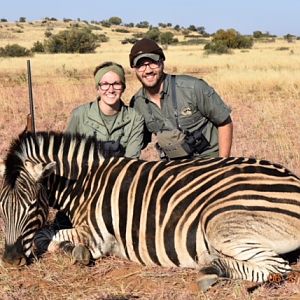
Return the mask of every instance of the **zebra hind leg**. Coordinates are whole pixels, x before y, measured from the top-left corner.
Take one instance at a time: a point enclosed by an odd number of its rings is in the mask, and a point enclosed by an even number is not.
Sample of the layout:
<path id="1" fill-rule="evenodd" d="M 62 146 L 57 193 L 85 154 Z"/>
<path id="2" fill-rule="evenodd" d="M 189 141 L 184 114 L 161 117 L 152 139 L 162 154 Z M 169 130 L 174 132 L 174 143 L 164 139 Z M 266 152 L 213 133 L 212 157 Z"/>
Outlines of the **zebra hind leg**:
<path id="1" fill-rule="evenodd" d="M 261 283 L 270 281 L 270 282 L 274 281 L 274 278 L 279 278 L 283 279 L 287 278 L 291 270 L 289 263 L 272 250 L 264 247 L 258 247 L 254 249 L 245 249 L 235 256 L 227 256 L 220 254 L 207 266 L 201 269 L 198 284 L 201 290 L 205 291 L 214 284 L 221 278 L 238 279 Z"/>
<path id="2" fill-rule="evenodd" d="M 213 285 L 218 282 L 219 277 L 224 277 L 223 274 L 222 270 L 217 266 L 219 265 L 214 265 L 213 262 L 211 264 L 200 269 L 199 276 L 199 278 L 197 282 L 199 287 L 201 291 L 205 292 Z"/>
<path id="3" fill-rule="evenodd" d="M 291 271 L 290 264 L 272 250 L 263 247 L 259 248 L 256 248 L 255 251 L 245 251 L 234 257 L 221 255 L 212 261 L 210 265 L 200 270 L 199 288 L 205 291 L 212 285 L 216 283 L 219 278 L 240 279 L 261 283 L 270 281 L 270 282 L 274 281 L 274 278 L 286 279 Z"/>

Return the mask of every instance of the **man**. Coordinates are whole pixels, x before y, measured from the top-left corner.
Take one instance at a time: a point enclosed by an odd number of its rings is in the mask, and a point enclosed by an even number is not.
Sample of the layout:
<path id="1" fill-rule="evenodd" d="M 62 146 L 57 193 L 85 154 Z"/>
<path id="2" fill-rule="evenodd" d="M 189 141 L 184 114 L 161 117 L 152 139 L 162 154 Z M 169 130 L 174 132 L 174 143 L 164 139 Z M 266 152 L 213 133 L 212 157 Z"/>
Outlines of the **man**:
<path id="1" fill-rule="evenodd" d="M 164 73 L 164 66 L 165 56 L 162 49 L 151 39 L 143 38 L 135 43 L 132 48 L 129 57 L 131 67 L 135 69 L 136 75 L 142 85 L 141 89 L 135 94 L 131 100 L 131 105 L 144 116 L 148 131 L 157 135 L 159 148 L 164 152 L 167 157 L 173 159 L 187 157 L 200 157 L 204 158 L 221 156 L 226 158 L 230 155 L 233 131 L 232 121 L 230 117 L 230 109 L 222 100 L 215 90 L 204 81 L 188 75 L 178 75 L 174 76 Z"/>

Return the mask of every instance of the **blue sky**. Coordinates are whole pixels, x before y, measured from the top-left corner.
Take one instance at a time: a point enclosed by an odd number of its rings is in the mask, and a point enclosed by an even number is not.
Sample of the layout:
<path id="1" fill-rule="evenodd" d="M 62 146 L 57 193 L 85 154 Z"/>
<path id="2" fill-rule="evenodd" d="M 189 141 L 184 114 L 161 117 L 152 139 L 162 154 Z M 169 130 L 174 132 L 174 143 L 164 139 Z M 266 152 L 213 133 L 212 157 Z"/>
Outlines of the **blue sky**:
<path id="1" fill-rule="evenodd" d="M 126 23 L 132 22 L 136 24 L 141 21 L 147 21 L 152 25 L 156 25 L 160 22 L 187 27 L 190 25 L 200 26 L 204 26 L 208 33 L 212 33 L 221 28 L 223 29 L 234 28 L 242 34 L 251 34 L 257 30 L 281 36 L 288 33 L 300 36 L 300 0 L 204 0 L 120 0 L 108 0 L 104 1 L 98 0 L 50 0 L 46 1 L 40 0 L 2 0 L 5 4 L 1 3 L 0 18 L 5 18 L 11 21 L 19 20 L 19 17 L 25 17 L 29 21 L 42 19 L 45 17 L 54 17 L 58 19 L 69 18 L 74 19 L 78 18 L 89 21 L 94 20 L 99 21 L 107 19 L 113 16 L 118 16 Z"/>

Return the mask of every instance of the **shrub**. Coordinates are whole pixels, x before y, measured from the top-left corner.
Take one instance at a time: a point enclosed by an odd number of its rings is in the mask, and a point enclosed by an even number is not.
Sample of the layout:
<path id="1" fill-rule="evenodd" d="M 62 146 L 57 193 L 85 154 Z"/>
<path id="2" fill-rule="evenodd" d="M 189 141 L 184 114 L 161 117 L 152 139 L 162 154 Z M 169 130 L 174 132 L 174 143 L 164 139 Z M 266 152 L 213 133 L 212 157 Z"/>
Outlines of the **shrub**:
<path id="1" fill-rule="evenodd" d="M 51 36 L 52 36 L 52 32 L 48 30 L 46 30 L 44 34 L 45 37 L 48 38 Z"/>
<path id="2" fill-rule="evenodd" d="M 236 30 L 232 29 L 230 29 L 226 31 L 222 29 L 220 29 L 215 33 L 211 42 L 205 45 L 204 49 L 205 49 L 207 54 L 214 53 L 221 54 L 226 53 L 230 53 L 230 49 L 248 49 L 252 47 L 253 45 L 253 38 L 251 37 L 243 36 L 239 34 Z"/>
<path id="3" fill-rule="evenodd" d="M 108 22 L 113 25 L 120 25 L 122 23 L 122 19 L 118 17 L 113 17 L 109 18 Z"/>
<path id="4" fill-rule="evenodd" d="M 149 22 L 147 21 L 142 21 L 136 24 L 137 29 L 138 28 L 149 28 Z"/>
<path id="5" fill-rule="evenodd" d="M 144 33 L 140 32 L 136 33 L 135 32 L 132 36 L 138 39 L 142 38 L 146 35 Z"/>
<path id="6" fill-rule="evenodd" d="M 214 35 L 212 42 L 221 41 L 225 43 L 227 47 L 232 49 L 251 48 L 253 45 L 253 38 L 251 37 L 244 36 L 240 35 L 240 33 L 233 29 L 229 29 L 226 31 L 222 29 L 219 29 Z"/>
<path id="7" fill-rule="evenodd" d="M 45 50 L 43 43 L 39 41 L 36 41 L 33 45 L 33 47 L 31 49 L 32 52 L 42 53 L 46 51 Z"/>
<path id="8" fill-rule="evenodd" d="M 101 20 L 101 24 L 103 27 L 110 28 L 111 27 L 111 23 L 109 21 L 105 20 L 103 20 L 102 22 Z"/>
<path id="9" fill-rule="evenodd" d="M 108 42 L 109 41 L 109 37 L 108 37 L 104 34 L 100 34 L 97 36 L 97 40 L 100 42 Z"/>
<path id="10" fill-rule="evenodd" d="M 98 37 L 92 33 L 90 29 L 86 28 L 81 29 L 73 28 L 71 29 L 62 31 L 57 34 L 51 36 L 45 43 L 46 50 L 51 53 L 90 53 L 94 51 L 98 46 Z"/>
<path id="11" fill-rule="evenodd" d="M 145 37 L 146 37 L 155 41 L 158 42 L 160 38 L 160 34 L 161 34 L 159 30 L 159 28 L 155 27 L 153 27 L 153 28 L 149 30 L 145 33 Z"/>
<path id="12" fill-rule="evenodd" d="M 220 40 L 216 40 L 209 43 L 204 46 L 204 50 L 206 50 L 206 54 L 213 54 L 211 53 L 220 54 L 228 54 L 231 52 L 225 41 Z"/>
<path id="13" fill-rule="evenodd" d="M 121 28 L 117 28 L 116 30 L 115 28 L 115 32 L 124 33 L 130 33 L 130 31 L 126 29 Z"/>
<path id="14" fill-rule="evenodd" d="M 7 22 L 7 19 L 3 18 L 2 19 L 1 17 L 0 22 Z"/>
<path id="15" fill-rule="evenodd" d="M 121 40 L 121 43 L 124 44 L 129 44 L 127 43 L 132 44 L 133 44 L 139 39 L 135 38 L 126 38 L 123 40 Z"/>
<path id="16" fill-rule="evenodd" d="M 17 44 L 13 44 L 11 45 L 7 45 L 3 48 L 2 46 L 0 49 L 0 56 L 3 57 L 19 57 L 30 56 L 31 54 L 30 50 L 29 50 L 24 47 Z"/>
<path id="17" fill-rule="evenodd" d="M 134 23 L 131 22 L 129 23 L 124 24 L 125 27 L 133 28 L 134 27 Z"/>
<path id="18" fill-rule="evenodd" d="M 160 40 L 161 44 L 165 45 L 174 43 L 179 40 L 178 39 L 174 39 L 174 34 L 172 32 L 169 31 L 165 32 L 164 32 L 160 34 Z"/>
<path id="19" fill-rule="evenodd" d="M 202 38 L 196 37 L 198 38 L 193 38 L 183 41 L 179 42 L 179 44 L 184 45 L 198 45 L 207 44 L 208 42 L 208 41 Z"/>
<path id="20" fill-rule="evenodd" d="M 279 47 L 275 49 L 278 51 L 285 51 L 289 50 L 289 47 Z"/>

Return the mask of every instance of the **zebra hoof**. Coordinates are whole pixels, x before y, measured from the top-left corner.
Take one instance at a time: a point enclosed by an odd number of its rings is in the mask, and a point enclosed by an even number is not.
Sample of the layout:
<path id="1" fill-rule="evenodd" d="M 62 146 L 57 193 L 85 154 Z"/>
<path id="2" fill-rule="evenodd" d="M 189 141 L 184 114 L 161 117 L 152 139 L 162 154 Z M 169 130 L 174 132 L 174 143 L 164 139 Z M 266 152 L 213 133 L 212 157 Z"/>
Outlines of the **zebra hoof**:
<path id="1" fill-rule="evenodd" d="M 83 265 L 87 265 L 89 264 L 91 259 L 91 255 L 89 249 L 85 246 L 81 244 L 77 245 L 76 245 L 72 251 L 72 262 L 73 264 L 78 263 Z"/>
<path id="2" fill-rule="evenodd" d="M 204 292 L 205 292 L 213 285 L 217 282 L 219 277 L 215 274 L 202 274 L 201 276 L 200 274 L 199 280 L 197 282 L 200 290 Z"/>

